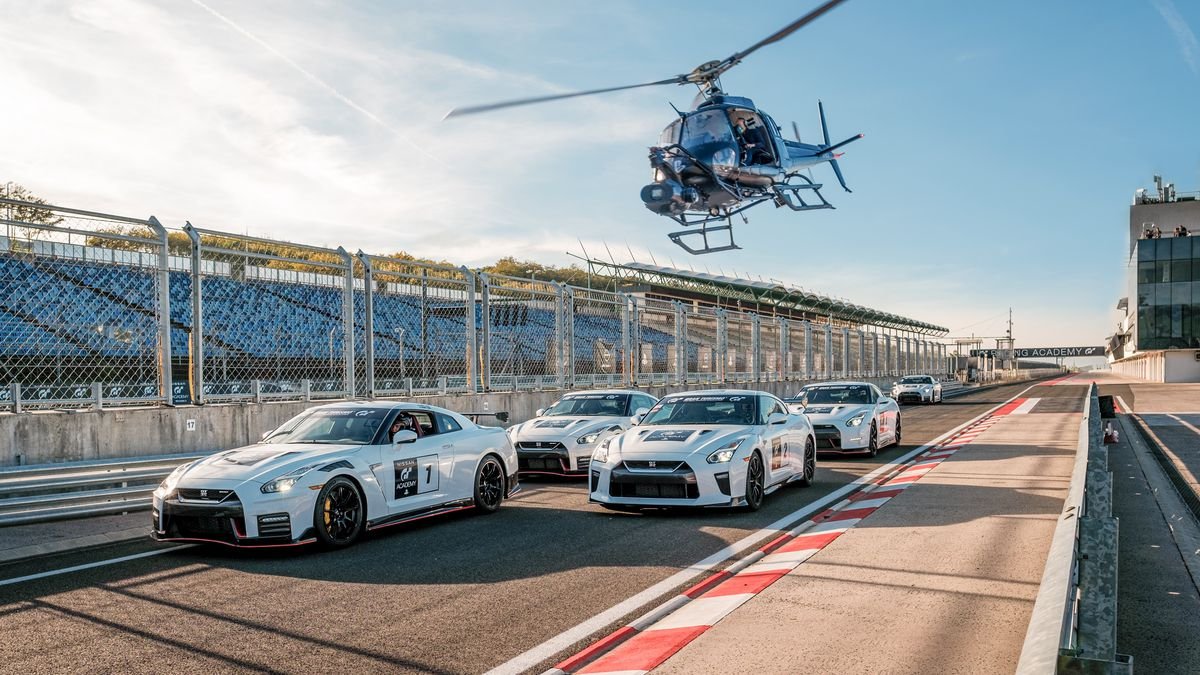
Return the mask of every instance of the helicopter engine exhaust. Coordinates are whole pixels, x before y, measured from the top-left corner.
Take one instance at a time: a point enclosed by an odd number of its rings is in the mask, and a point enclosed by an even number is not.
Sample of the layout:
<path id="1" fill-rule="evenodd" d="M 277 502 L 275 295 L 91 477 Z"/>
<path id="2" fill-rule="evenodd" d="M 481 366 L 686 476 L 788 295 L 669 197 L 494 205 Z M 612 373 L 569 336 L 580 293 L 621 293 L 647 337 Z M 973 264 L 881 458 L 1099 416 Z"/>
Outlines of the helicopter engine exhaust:
<path id="1" fill-rule="evenodd" d="M 692 187 L 685 187 L 675 180 L 668 179 L 661 182 L 654 183 L 644 186 L 641 191 L 641 198 L 648 209 L 659 215 L 677 215 L 685 212 L 700 199 L 699 191 Z"/>

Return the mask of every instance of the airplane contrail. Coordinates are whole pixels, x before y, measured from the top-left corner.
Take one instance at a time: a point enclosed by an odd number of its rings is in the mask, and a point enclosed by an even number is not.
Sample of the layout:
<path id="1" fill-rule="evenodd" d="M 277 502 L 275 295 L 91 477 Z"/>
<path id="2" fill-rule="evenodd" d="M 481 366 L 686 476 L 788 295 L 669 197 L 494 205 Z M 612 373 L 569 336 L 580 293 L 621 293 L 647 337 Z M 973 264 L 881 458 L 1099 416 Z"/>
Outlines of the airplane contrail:
<path id="1" fill-rule="evenodd" d="M 362 114 L 375 123 L 392 133 L 428 158 L 438 161 L 438 158 L 431 154 L 411 140 L 407 135 L 391 125 L 374 113 L 360 105 L 277 49 L 200 0 L 190 0 L 196 5 L 275 56 L 311 82 L 315 84 L 349 107 Z"/>

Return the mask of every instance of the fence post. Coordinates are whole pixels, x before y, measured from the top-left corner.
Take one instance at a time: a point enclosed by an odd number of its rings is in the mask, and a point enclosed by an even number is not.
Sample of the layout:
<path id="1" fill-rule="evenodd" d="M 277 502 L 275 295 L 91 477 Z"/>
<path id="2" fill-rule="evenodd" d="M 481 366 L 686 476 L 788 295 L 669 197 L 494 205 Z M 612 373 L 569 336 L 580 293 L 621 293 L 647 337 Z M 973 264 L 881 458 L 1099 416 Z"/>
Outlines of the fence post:
<path id="1" fill-rule="evenodd" d="M 833 340 L 832 338 L 833 332 L 831 323 L 826 323 L 824 327 L 824 332 L 825 350 L 824 354 L 825 358 L 825 377 L 828 379 L 833 379 L 833 368 L 834 364 L 833 345 Z"/>
<path id="2" fill-rule="evenodd" d="M 790 370 L 790 323 L 785 317 L 776 317 L 776 321 L 778 328 L 779 337 L 776 381 L 785 381 Z"/>
<path id="3" fill-rule="evenodd" d="M 476 275 L 464 265 L 458 269 L 464 275 L 466 286 L 466 296 L 464 322 L 466 328 L 464 372 L 467 380 L 467 392 L 471 394 L 478 393 L 480 375 L 478 365 L 480 352 L 477 329 L 477 318 L 475 313 L 476 297 Z M 406 372 L 400 375 L 407 376 Z"/>
<path id="4" fill-rule="evenodd" d="M 574 288 L 565 285 L 564 328 L 564 352 L 563 361 L 565 372 L 566 388 L 575 388 L 575 336 L 574 332 L 575 322 L 575 305 Z"/>
<path id="5" fill-rule="evenodd" d="M 343 337 L 344 382 L 345 398 L 354 399 L 357 395 L 355 379 L 354 348 L 354 281 L 353 258 L 344 248 L 339 246 L 336 250 L 337 255 L 341 258 L 345 271 L 345 278 L 343 292 Z"/>
<path id="6" fill-rule="evenodd" d="M 716 372 L 719 382 L 723 383 L 727 381 L 728 336 L 728 316 L 724 309 L 716 309 L 717 325 L 717 351 L 718 363 Z"/>
<path id="7" fill-rule="evenodd" d="M 621 373 L 623 385 L 630 386 L 633 381 L 631 370 L 632 358 L 632 314 L 630 308 L 630 301 L 627 295 L 621 294 L 621 301 Z"/>
<path id="8" fill-rule="evenodd" d="M 689 345 L 687 340 L 686 315 L 683 304 L 678 301 L 674 301 L 675 327 L 675 362 L 674 366 L 676 382 L 679 386 L 687 383 L 687 373 L 688 351 Z"/>
<path id="9" fill-rule="evenodd" d="M 641 335 L 640 312 L 636 296 L 625 294 L 625 298 L 629 308 L 629 328 L 631 349 L 630 368 L 630 383 L 636 386 L 640 372 L 642 350 Z"/>
<path id="10" fill-rule="evenodd" d="M 97 382 L 93 382 L 91 387 L 93 403 L 93 410 L 102 410 L 103 406 L 103 387 L 101 383 Z"/>
<path id="11" fill-rule="evenodd" d="M 565 292 L 564 287 L 560 282 L 552 282 L 556 290 L 555 307 L 555 334 L 554 339 L 555 367 L 558 389 L 566 389 L 566 365 L 567 355 L 564 349 L 566 338 L 565 330 L 566 310 Z"/>
<path id="12" fill-rule="evenodd" d="M 482 291 L 481 310 L 481 318 L 480 323 L 482 332 L 480 348 L 480 359 L 482 363 L 482 391 L 491 391 L 491 361 L 490 282 L 489 277 L 486 273 L 478 272 Z"/>
<path id="13" fill-rule="evenodd" d="M 21 399 L 22 394 L 20 382 L 12 382 L 9 386 L 13 409 L 14 414 L 23 412 L 22 408 Z"/>
<path id="14" fill-rule="evenodd" d="M 762 381 L 761 366 L 761 319 L 757 313 L 750 314 L 751 320 L 751 373 L 752 381 L 756 383 Z"/>
<path id="15" fill-rule="evenodd" d="M 851 358 L 852 344 L 850 338 L 850 329 L 847 327 L 842 327 L 842 378 L 849 378 L 851 373 Z"/>
<path id="16" fill-rule="evenodd" d="M 160 367 L 160 385 L 165 405 L 173 406 L 173 385 L 171 335 L 169 248 L 167 231 L 154 216 L 150 216 L 147 222 L 160 241 L 161 246 L 158 263 L 157 301 L 159 342 Z"/>
<path id="17" fill-rule="evenodd" d="M 373 295 L 374 291 L 374 270 L 368 255 L 359 249 L 355 256 L 363 267 L 364 293 L 364 380 L 365 394 L 368 399 L 373 399 L 375 394 L 374 361 Z"/>
<path id="18" fill-rule="evenodd" d="M 805 348 L 804 355 L 803 376 L 806 381 L 812 379 L 815 367 L 815 362 L 813 346 L 813 327 L 810 321 L 804 320 L 803 325 L 805 336 Z"/>
<path id="19" fill-rule="evenodd" d="M 191 380 L 190 385 L 192 402 L 197 405 L 204 404 L 203 384 L 204 380 L 204 342 L 202 288 L 202 253 L 200 236 L 190 222 L 185 222 L 184 230 L 191 243 L 190 259 L 191 263 L 191 294 L 192 316 L 191 341 Z"/>

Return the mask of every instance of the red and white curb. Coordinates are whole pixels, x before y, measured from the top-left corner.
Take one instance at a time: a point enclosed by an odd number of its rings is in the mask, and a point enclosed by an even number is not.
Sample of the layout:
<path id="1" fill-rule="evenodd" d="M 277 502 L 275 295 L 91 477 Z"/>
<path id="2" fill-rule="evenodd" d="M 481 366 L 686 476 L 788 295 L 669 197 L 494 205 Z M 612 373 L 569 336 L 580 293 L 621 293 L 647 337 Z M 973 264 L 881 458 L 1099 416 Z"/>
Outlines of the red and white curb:
<path id="1" fill-rule="evenodd" d="M 614 632 L 547 671 L 544 675 L 582 674 L 641 675 L 660 665 L 681 649 L 750 599 L 793 570 L 924 476 L 992 426 L 1002 417 L 1021 410 L 1027 399 L 1016 398 L 856 492 L 832 507 L 818 514 L 722 571 L 710 576 L 654 610 Z"/>

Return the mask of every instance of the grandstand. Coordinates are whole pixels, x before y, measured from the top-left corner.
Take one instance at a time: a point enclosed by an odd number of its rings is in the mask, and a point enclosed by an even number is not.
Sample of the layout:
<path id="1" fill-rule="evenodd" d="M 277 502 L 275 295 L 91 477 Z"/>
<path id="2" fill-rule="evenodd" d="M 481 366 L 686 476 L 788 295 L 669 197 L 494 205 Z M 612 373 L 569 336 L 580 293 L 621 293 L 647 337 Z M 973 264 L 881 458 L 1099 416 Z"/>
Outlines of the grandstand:
<path id="1" fill-rule="evenodd" d="M 945 331 L 939 327 L 774 284 L 640 264 L 588 263 L 606 268 L 619 285 L 605 291 L 455 268 L 241 236 L 187 226 L 191 255 L 179 255 L 179 238 L 153 219 L 140 220 L 43 205 L 47 223 L 6 222 L 7 236 L 0 236 L 0 386 L 0 404 L 45 405 L 166 401 L 169 384 L 174 402 L 211 402 L 251 397 L 346 396 L 681 380 L 710 381 L 772 377 L 816 377 L 892 369 L 880 353 L 878 336 L 903 333 L 915 342 Z"/>

